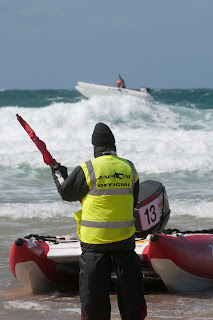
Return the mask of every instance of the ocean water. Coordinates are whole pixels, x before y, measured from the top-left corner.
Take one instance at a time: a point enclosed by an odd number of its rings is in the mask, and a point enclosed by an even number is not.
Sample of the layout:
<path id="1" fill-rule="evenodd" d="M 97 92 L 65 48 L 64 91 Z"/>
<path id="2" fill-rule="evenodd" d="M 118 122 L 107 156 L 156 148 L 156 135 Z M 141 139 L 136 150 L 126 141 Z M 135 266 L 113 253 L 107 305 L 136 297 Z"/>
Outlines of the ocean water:
<path id="1" fill-rule="evenodd" d="M 91 134 L 96 123 L 102 121 L 110 126 L 115 136 L 118 155 L 133 161 L 139 174 L 140 182 L 149 179 L 162 182 L 166 188 L 171 210 L 171 217 L 166 227 L 187 230 L 199 230 L 213 228 L 213 163 L 212 159 L 213 149 L 213 89 L 194 89 L 192 90 L 152 90 L 152 100 L 144 100 L 131 97 L 94 97 L 88 100 L 74 90 L 0 90 L 0 169 L 1 173 L 0 196 L 0 319 L 80 319 L 80 305 L 78 293 L 73 293 L 68 296 L 55 293 L 44 295 L 29 294 L 16 280 L 11 273 L 8 259 L 11 246 L 16 238 L 33 233 L 45 235 L 71 234 L 77 236 L 76 223 L 73 218 L 74 213 L 79 210 L 80 204 L 63 202 L 57 192 L 48 166 L 44 164 L 42 156 L 16 119 L 17 112 L 27 121 L 40 139 L 45 142 L 49 151 L 56 160 L 67 167 L 69 172 L 82 162 L 93 158 L 93 151 L 91 143 Z M 180 294 L 172 294 L 159 288 L 151 291 L 147 288 L 146 297 L 148 308 L 148 319 L 213 319 L 212 292 Z M 120 319 L 116 301 L 116 296 L 112 294 L 112 319 Z"/>

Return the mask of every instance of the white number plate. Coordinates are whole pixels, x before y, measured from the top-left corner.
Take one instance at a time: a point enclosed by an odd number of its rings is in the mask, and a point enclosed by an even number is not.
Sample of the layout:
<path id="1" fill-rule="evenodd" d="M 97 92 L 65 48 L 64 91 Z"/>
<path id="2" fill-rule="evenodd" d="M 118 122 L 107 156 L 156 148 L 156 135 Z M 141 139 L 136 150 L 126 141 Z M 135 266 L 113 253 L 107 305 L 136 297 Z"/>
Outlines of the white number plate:
<path id="1" fill-rule="evenodd" d="M 144 206 L 140 208 L 139 207 L 139 212 L 141 224 L 142 226 L 142 230 L 145 231 L 151 228 L 157 224 L 160 220 L 162 214 L 163 208 L 163 191 L 158 197 L 151 202 Z"/>

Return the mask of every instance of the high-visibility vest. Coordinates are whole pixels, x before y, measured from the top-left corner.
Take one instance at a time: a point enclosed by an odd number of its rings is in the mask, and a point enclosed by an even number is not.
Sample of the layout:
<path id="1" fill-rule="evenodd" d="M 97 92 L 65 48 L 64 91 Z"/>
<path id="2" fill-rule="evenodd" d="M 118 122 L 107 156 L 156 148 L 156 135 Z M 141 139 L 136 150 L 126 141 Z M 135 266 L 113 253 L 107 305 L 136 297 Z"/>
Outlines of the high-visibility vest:
<path id="1" fill-rule="evenodd" d="M 133 191 L 135 183 L 138 179 L 138 175 L 134 166 L 130 161 L 120 158 L 115 155 L 105 155 L 84 163 L 80 164 L 84 172 L 89 190 L 87 195 L 82 200 L 82 209 L 79 233 L 80 238 L 82 242 L 93 244 L 102 244 L 120 241 L 130 238 L 135 232 L 135 227 L 133 217 L 133 204 L 134 202 Z"/>

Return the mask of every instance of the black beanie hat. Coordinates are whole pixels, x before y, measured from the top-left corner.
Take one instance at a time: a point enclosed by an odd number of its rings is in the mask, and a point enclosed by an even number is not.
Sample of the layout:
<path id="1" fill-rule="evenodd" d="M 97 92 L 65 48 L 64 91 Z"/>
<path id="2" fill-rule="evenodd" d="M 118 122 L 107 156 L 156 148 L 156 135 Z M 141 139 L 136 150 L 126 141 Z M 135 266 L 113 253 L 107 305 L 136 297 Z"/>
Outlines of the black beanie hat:
<path id="1" fill-rule="evenodd" d="M 96 146 L 113 146 L 115 143 L 115 139 L 113 134 L 111 130 L 106 124 L 100 122 L 96 124 L 92 135 L 92 144 Z"/>

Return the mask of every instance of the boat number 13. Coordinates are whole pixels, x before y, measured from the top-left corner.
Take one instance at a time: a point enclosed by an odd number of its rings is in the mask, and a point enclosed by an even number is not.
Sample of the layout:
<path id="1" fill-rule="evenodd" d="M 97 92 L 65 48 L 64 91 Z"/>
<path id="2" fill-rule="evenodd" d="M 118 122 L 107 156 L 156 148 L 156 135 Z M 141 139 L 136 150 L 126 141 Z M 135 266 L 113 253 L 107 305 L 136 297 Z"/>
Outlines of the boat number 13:
<path id="1" fill-rule="evenodd" d="M 149 208 L 148 207 L 144 213 L 144 215 L 148 216 L 147 217 L 147 221 L 149 225 L 155 222 L 157 217 L 157 215 L 155 211 L 155 206 L 153 205 L 152 204 Z"/>

